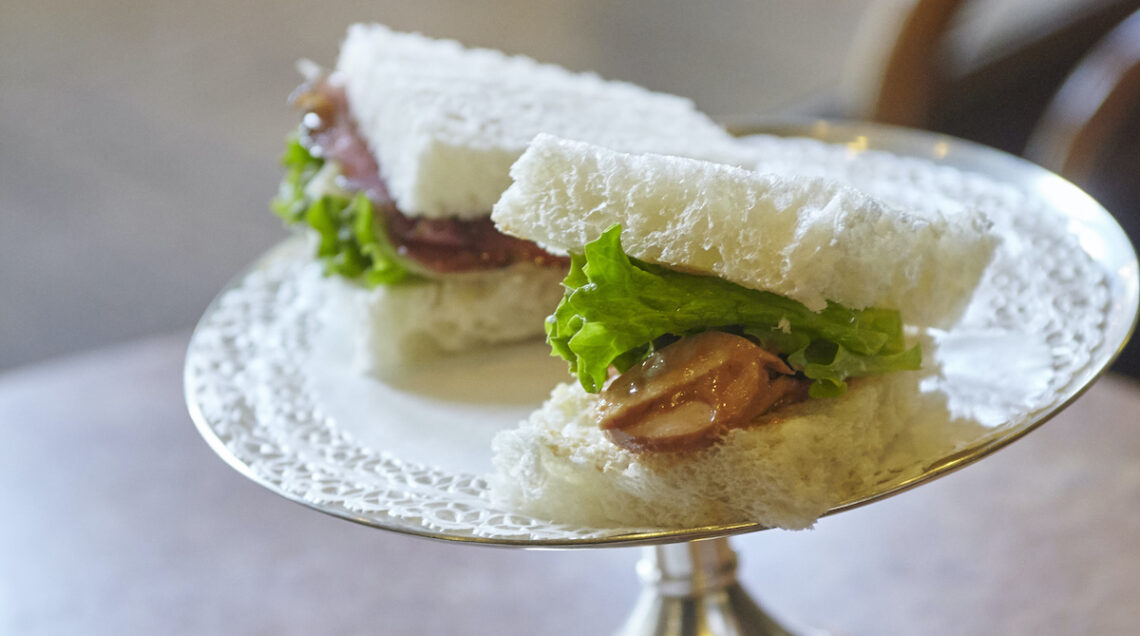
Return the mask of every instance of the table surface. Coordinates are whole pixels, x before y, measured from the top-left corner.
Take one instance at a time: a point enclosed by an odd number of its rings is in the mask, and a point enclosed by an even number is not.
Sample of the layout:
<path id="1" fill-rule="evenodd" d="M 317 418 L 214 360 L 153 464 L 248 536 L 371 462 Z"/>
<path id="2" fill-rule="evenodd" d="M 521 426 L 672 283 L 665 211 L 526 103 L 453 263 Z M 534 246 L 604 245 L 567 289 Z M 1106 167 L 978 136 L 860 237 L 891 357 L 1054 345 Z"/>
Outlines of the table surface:
<path id="1" fill-rule="evenodd" d="M 198 435 L 184 408 L 181 372 L 187 334 L 179 333 L 0 374 L 0 503 L 0 633 L 25 634 L 424 634 L 566 634 L 609 633 L 624 619 L 639 590 L 633 567 L 640 549 L 533 551 L 453 544 L 384 532 L 329 517 L 285 500 L 248 481 L 217 458 Z M 778 618 L 842 634 L 1125 634 L 1140 629 L 1140 434 L 1140 383 L 1111 375 L 1103 378 L 1069 409 L 1021 441 L 962 471 L 880 503 L 822 520 L 813 531 L 768 531 L 735 538 L 745 587 Z"/>

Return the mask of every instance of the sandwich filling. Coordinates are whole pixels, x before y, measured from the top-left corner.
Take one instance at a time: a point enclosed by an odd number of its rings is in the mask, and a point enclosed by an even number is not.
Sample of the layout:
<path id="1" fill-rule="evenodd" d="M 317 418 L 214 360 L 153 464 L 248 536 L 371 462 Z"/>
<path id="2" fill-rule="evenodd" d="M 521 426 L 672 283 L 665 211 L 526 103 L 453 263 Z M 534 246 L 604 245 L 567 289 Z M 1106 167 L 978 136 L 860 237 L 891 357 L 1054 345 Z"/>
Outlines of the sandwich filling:
<path id="1" fill-rule="evenodd" d="M 565 296 L 545 325 L 553 352 L 567 360 L 585 391 L 599 394 L 598 419 L 611 441 L 634 451 L 683 451 L 707 445 L 729 428 L 749 425 L 763 415 L 803 399 L 835 397 L 844 394 L 849 379 L 902 370 L 913 370 L 921 367 L 921 348 L 905 346 L 901 317 L 896 310 L 870 308 L 856 311 L 834 303 L 817 313 L 784 296 L 743 287 L 716 277 L 688 274 L 632 259 L 621 249 L 620 226 L 613 225 L 571 258 L 571 270 L 564 282 Z"/>
<path id="2" fill-rule="evenodd" d="M 351 115 L 343 88 L 321 76 L 300 86 L 290 100 L 304 113 L 298 135 L 290 139 L 282 163 L 287 171 L 272 209 L 289 224 L 306 224 L 319 234 L 318 254 L 329 272 L 360 279 L 367 285 L 392 284 L 423 277 L 498 269 L 523 262 L 542 266 L 565 267 L 569 259 L 548 253 L 533 242 L 501 234 L 488 217 L 472 219 L 434 219 L 410 217 L 398 209 L 390 196 L 374 154 L 360 134 Z"/>
<path id="3" fill-rule="evenodd" d="M 598 421 L 609 439 L 620 446 L 636 451 L 676 451 L 700 448 L 708 445 L 729 428 L 747 426 L 761 415 L 807 398 L 810 382 L 779 357 L 741 336 L 716 330 L 685 336 L 656 351 L 623 373 L 615 374 L 600 393 L 598 405 Z"/>

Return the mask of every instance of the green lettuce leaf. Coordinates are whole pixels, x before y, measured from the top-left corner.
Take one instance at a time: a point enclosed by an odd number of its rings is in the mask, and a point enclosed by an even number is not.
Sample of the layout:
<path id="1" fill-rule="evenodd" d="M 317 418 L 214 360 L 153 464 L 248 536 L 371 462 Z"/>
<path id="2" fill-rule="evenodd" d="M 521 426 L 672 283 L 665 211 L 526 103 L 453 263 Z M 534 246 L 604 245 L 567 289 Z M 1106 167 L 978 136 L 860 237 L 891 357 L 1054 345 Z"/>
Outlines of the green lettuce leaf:
<path id="1" fill-rule="evenodd" d="M 622 372 L 652 352 L 654 342 L 666 335 L 680 336 L 715 329 L 743 334 L 773 352 L 786 355 L 790 363 L 814 381 L 810 391 L 813 397 L 838 396 L 846 390 L 846 378 L 917 368 L 922 364 L 920 347 L 905 348 L 899 312 L 882 309 L 853 310 L 832 302 L 821 312 L 813 312 L 797 301 L 772 293 L 748 289 L 716 277 L 691 275 L 632 259 L 622 251 L 619 226 L 615 225 L 584 247 L 583 254 L 571 254 L 571 269 L 563 284 L 567 293 L 546 323 L 547 336 L 554 353 L 566 359 L 583 387 L 592 393 L 600 390 L 611 364 Z"/>
<path id="2" fill-rule="evenodd" d="M 411 270 L 412 265 L 398 254 L 390 239 L 383 215 L 377 214 L 371 201 L 362 192 L 351 197 L 329 194 L 313 200 L 305 192 L 306 186 L 323 166 L 325 161 L 311 155 L 295 136 L 290 138 L 281 162 L 286 171 L 276 197 L 271 203 L 271 209 L 289 225 L 305 224 L 317 233 L 319 238 L 316 255 L 324 263 L 326 273 L 356 280 L 368 287 L 397 284 L 419 279 Z"/>
<path id="3" fill-rule="evenodd" d="M 322 159 L 312 156 L 295 135 L 288 138 L 285 152 L 279 161 L 285 169 L 285 174 L 280 184 L 278 193 L 271 203 L 271 209 L 288 224 L 294 224 L 303 220 L 308 209 L 312 203 L 305 194 L 305 186 L 322 167 L 324 163 Z"/>

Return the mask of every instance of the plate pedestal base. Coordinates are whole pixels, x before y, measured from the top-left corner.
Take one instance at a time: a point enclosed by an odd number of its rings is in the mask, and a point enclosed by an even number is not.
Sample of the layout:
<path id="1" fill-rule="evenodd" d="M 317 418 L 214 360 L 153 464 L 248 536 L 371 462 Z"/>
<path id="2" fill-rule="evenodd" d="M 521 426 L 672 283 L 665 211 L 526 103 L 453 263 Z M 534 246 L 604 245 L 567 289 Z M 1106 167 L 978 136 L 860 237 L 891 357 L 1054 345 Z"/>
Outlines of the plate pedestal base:
<path id="1" fill-rule="evenodd" d="M 770 618 L 747 594 L 736 579 L 737 558 L 726 537 L 692 542 L 647 547 L 636 567 L 644 588 L 630 617 L 618 632 L 618 636 L 677 636 L 704 635 L 793 636 L 790 632 Z"/>

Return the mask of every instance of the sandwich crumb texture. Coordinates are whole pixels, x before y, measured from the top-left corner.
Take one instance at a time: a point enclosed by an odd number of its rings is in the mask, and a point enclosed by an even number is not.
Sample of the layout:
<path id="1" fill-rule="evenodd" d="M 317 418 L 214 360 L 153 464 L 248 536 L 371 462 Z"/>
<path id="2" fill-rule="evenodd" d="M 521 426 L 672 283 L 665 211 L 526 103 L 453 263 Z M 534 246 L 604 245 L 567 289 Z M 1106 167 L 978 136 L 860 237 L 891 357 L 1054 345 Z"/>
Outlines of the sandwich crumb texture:
<path id="1" fill-rule="evenodd" d="M 400 371 L 408 365 L 445 354 L 535 337 L 541 330 L 545 317 L 561 296 L 560 281 L 566 273 L 560 268 L 538 267 L 526 263 L 480 273 L 427 279 L 405 284 L 365 289 L 356 283 L 335 278 L 325 278 L 321 282 L 332 290 L 330 309 L 337 312 L 336 321 L 354 338 L 352 366 L 359 371 L 383 377 Z"/>
<path id="2" fill-rule="evenodd" d="M 899 373 L 856 383 L 844 396 L 831 400 L 811 400 L 782 409 L 778 417 L 767 418 L 750 427 L 732 430 L 714 446 L 691 453 L 634 454 L 613 444 L 598 427 L 594 413 L 598 398 L 575 383 L 559 385 L 545 404 L 516 429 L 499 432 L 493 440 L 495 472 L 491 490 L 501 503 L 536 517 L 600 527 L 627 525 L 635 527 L 691 527 L 749 521 L 786 529 L 808 529 L 824 512 L 869 488 L 894 440 L 924 412 L 945 413 L 944 406 L 924 403 L 939 398 L 919 392 L 917 373 Z"/>
<path id="3" fill-rule="evenodd" d="M 984 215 L 967 209 L 952 217 L 940 211 L 911 212 L 892 207 L 848 186 L 820 177 L 777 176 L 694 159 L 650 154 L 636 155 L 540 134 L 510 171 L 514 181 L 495 207 L 492 217 L 501 230 L 559 250 L 578 252 L 613 223 L 622 225 L 622 246 L 631 257 L 689 272 L 718 276 L 741 285 L 791 297 L 818 311 L 830 300 L 858 310 L 872 306 L 899 309 L 908 325 L 948 326 L 959 316 L 994 252 L 995 242 Z"/>
<path id="4" fill-rule="evenodd" d="M 379 24 L 354 24 L 349 30 L 336 68 L 359 130 L 376 156 L 391 196 L 405 215 L 434 217 L 484 217 L 510 183 L 509 168 L 539 131 L 587 141 L 630 152 L 652 152 L 690 156 L 736 164 L 748 160 L 735 140 L 685 98 L 651 91 L 627 82 L 607 81 L 592 73 L 576 73 L 522 56 L 511 56 L 491 49 L 467 48 L 452 40 L 436 40 L 417 34 L 395 32 Z"/>

